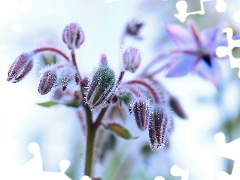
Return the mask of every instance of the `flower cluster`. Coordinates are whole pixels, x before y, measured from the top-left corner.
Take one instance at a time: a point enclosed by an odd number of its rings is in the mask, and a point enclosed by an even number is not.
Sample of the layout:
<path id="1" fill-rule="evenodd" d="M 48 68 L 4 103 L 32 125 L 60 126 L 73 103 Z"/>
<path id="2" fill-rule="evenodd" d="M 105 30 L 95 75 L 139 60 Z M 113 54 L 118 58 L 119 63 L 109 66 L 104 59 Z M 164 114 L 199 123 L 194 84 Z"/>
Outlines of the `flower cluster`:
<path id="1" fill-rule="evenodd" d="M 71 23 L 64 28 L 62 35 L 62 39 L 72 54 L 70 58 L 62 51 L 53 47 L 42 47 L 26 53 L 22 53 L 13 63 L 8 72 L 7 80 L 15 83 L 20 81 L 29 74 L 33 67 L 34 63 L 34 55 L 46 51 L 50 51 L 63 57 L 66 62 L 47 65 L 41 72 L 38 88 L 38 92 L 42 95 L 47 94 L 56 88 L 55 100 L 58 100 L 63 94 L 58 97 L 59 91 L 64 92 L 69 91 L 69 84 L 74 82 L 79 89 L 72 93 L 68 93 L 74 96 L 72 102 L 64 103 L 60 103 L 65 105 L 77 108 L 78 113 L 86 138 L 85 174 L 91 176 L 91 169 L 93 161 L 93 151 L 95 138 L 99 125 L 109 129 L 114 133 L 126 139 L 133 138 L 128 130 L 116 122 L 105 122 L 110 119 L 110 114 L 115 112 L 114 108 L 122 110 L 122 106 L 127 106 L 140 131 L 148 130 L 150 147 L 153 149 L 162 148 L 167 144 L 172 125 L 172 114 L 170 109 L 180 117 L 186 120 L 187 116 L 176 97 L 170 94 L 169 92 L 154 75 L 167 68 L 167 77 L 176 77 L 185 75 L 190 72 L 198 72 L 200 75 L 209 80 L 217 87 L 219 87 L 220 81 L 220 69 L 216 61 L 215 48 L 226 43 L 226 39 L 218 37 L 221 27 L 213 28 L 204 30 L 199 33 L 192 22 L 189 22 L 189 31 L 178 25 L 166 25 L 166 29 L 170 37 L 177 45 L 180 49 L 171 51 L 170 56 L 177 54 L 178 56 L 173 58 L 163 67 L 153 73 L 149 73 L 148 70 L 165 55 L 161 55 L 149 63 L 140 76 L 128 81 L 123 82 L 123 75 L 128 72 L 135 73 L 139 68 L 143 59 L 141 54 L 138 48 L 132 47 L 126 48 L 122 54 L 121 59 L 123 66 L 119 75 L 109 66 L 106 54 L 101 55 L 100 64 L 91 76 L 82 78 L 78 68 L 75 50 L 81 47 L 85 40 L 85 36 L 82 27 L 76 23 Z M 142 23 L 131 22 L 125 31 L 126 35 L 137 36 L 142 24 Z M 46 107 L 58 104 L 58 102 L 49 102 L 45 103 L 39 103 Z M 100 111 L 97 117 L 94 114 Z M 110 113 L 106 113 L 109 108 Z"/>

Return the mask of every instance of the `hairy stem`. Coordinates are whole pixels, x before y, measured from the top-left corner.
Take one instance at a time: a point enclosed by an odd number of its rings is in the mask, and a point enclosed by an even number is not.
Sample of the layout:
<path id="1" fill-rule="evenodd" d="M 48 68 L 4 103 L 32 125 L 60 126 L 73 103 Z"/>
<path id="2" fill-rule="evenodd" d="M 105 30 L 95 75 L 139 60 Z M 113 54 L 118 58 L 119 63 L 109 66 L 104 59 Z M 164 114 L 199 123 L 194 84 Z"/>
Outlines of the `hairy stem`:
<path id="1" fill-rule="evenodd" d="M 72 62 L 75 67 L 77 71 L 77 76 L 79 77 L 76 77 L 76 83 L 79 84 L 79 82 L 82 78 L 81 77 L 80 72 L 77 65 L 75 52 L 73 49 L 71 52 Z"/>
<path id="2" fill-rule="evenodd" d="M 90 177 L 92 177 L 92 165 L 93 161 L 94 145 L 95 137 L 97 128 L 94 128 L 94 125 L 92 117 L 92 112 L 87 104 L 83 103 L 83 106 L 85 110 L 86 116 L 86 126 L 87 134 L 86 141 L 85 160 L 85 165 L 84 174 Z M 71 52 L 72 62 L 76 69 L 78 78 L 80 78 L 77 80 L 76 78 L 76 82 L 80 81 L 81 79 L 80 73 L 78 68 L 75 53 L 73 49 Z M 79 83 L 81 94 L 83 98 L 84 96 L 84 87 Z"/>
<path id="3" fill-rule="evenodd" d="M 127 82 L 127 84 L 138 84 L 142 85 L 148 89 L 150 91 L 154 98 L 156 102 L 156 103 L 161 104 L 162 104 L 161 99 L 157 92 L 152 86 L 152 85 L 147 82 L 142 80 L 136 80 L 138 79 Z"/>
<path id="4" fill-rule="evenodd" d="M 85 158 L 85 175 L 92 177 L 92 169 L 93 161 L 94 149 L 95 139 L 96 133 L 104 115 L 107 109 L 108 108 L 103 108 L 97 118 L 94 124 L 92 121 L 92 116 L 87 117 L 87 134 Z M 91 113 L 90 109 L 88 108 L 90 112 L 88 113 Z"/>
<path id="5" fill-rule="evenodd" d="M 68 61 L 70 61 L 69 57 L 63 52 L 60 50 L 53 47 L 40 47 L 42 48 L 38 48 L 32 51 L 34 52 L 32 53 L 36 54 L 40 52 L 49 51 L 55 52 L 56 53 L 62 56 Z"/>
<path id="6" fill-rule="evenodd" d="M 92 175 L 92 168 L 93 156 L 94 142 L 95 136 L 95 132 L 93 128 L 92 127 L 93 124 L 92 119 L 92 114 L 90 108 L 86 105 L 85 104 L 85 109 L 87 117 L 87 136 L 86 143 L 85 160 L 85 175 L 89 176 L 90 178 Z"/>

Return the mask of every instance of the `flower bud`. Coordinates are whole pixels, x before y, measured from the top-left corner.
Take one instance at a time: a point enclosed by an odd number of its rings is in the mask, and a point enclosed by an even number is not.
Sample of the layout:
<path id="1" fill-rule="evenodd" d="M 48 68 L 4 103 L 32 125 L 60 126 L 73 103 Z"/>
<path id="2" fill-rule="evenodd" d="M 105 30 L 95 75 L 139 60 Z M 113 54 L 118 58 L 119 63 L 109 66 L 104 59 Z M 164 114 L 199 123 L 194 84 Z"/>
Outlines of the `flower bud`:
<path id="1" fill-rule="evenodd" d="M 138 36 L 139 32 L 143 25 L 143 23 L 136 19 L 134 19 L 129 22 L 128 23 L 126 29 L 126 33 L 129 35 L 134 36 Z"/>
<path id="2" fill-rule="evenodd" d="M 170 132 L 172 125 L 172 120 L 167 111 L 167 110 L 159 106 L 155 106 L 153 110 L 150 115 L 149 127 L 149 131 L 150 143 L 151 148 L 156 148 L 160 147 L 162 148 L 167 144 L 168 136 Z"/>
<path id="3" fill-rule="evenodd" d="M 141 61 L 141 57 L 139 52 L 138 49 L 131 47 L 129 48 L 127 48 L 123 55 L 123 62 L 125 70 L 127 70 L 133 73 L 137 70 L 136 69 L 140 66 Z"/>
<path id="4" fill-rule="evenodd" d="M 108 65 L 103 65 L 96 71 L 91 81 L 86 98 L 86 102 L 90 107 L 91 108 L 95 108 L 102 104 L 104 104 L 107 98 L 112 90 L 115 83 L 115 74 L 113 70 L 108 67 Z"/>
<path id="5" fill-rule="evenodd" d="M 141 99 L 138 100 L 137 99 L 135 103 L 134 101 L 133 108 L 133 112 L 136 122 L 137 125 L 139 129 L 143 131 L 147 129 L 149 118 L 149 109 L 147 105 L 147 102 L 145 100 Z"/>
<path id="6" fill-rule="evenodd" d="M 68 64 L 59 64 L 48 67 L 46 71 L 45 69 L 42 75 L 38 88 L 39 93 L 42 95 L 46 94 L 54 87 L 58 86 L 62 86 L 62 90 L 64 91 L 69 83 L 74 79 L 76 72 L 75 68 L 72 65 Z"/>
<path id="7" fill-rule="evenodd" d="M 31 70 L 33 67 L 33 54 L 31 53 L 24 53 L 17 57 L 17 58 L 11 66 L 8 72 L 8 76 L 7 81 L 10 81 L 14 83 L 18 82 L 24 78 Z"/>
<path id="8" fill-rule="evenodd" d="M 65 64 L 66 65 L 60 65 L 60 67 L 57 66 L 57 84 L 55 85 L 60 85 L 62 86 L 62 90 L 65 91 L 67 87 L 68 84 L 72 81 L 73 81 L 74 78 L 76 74 L 76 70 L 73 66 Z"/>
<path id="9" fill-rule="evenodd" d="M 55 70 L 50 69 L 46 71 L 45 71 L 42 76 L 38 87 L 38 91 L 41 95 L 45 95 L 46 94 L 50 91 L 51 91 L 52 87 L 54 86 L 57 79 L 57 74 Z"/>
<path id="10" fill-rule="evenodd" d="M 70 23 L 70 24 L 66 26 L 64 30 L 63 29 L 62 38 L 63 42 L 67 44 L 68 48 L 72 50 L 80 47 L 80 45 L 84 42 L 85 36 L 83 32 L 81 27 L 76 23 Z"/>

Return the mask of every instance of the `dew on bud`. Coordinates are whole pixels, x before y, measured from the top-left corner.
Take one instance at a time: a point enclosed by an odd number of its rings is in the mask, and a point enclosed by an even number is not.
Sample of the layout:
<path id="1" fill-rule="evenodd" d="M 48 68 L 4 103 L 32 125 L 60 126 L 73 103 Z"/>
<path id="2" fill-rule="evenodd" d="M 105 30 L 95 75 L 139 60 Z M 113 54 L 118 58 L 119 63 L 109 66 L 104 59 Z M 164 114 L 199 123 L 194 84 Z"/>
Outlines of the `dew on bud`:
<path id="1" fill-rule="evenodd" d="M 87 94 L 86 98 L 86 102 L 90 107 L 91 108 L 96 108 L 100 105 L 105 103 L 105 102 L 112 90 L 115 83 L 115 74 L 113 70 L 108 67 L 110 66 L 106 65 L 103 65 L 96 71 L 91 81 Z"/>
<path id="2" fill-rule="evenodd" d="M 171 130 L 172 124 L 172 118 L 171 118 L 167 109 L 158 105 L 156 106 L 155 106 L 150 114 L 149 127 L 149 131 L 150 145 L 152 149 L 160 147 L 161 148 L 163 148 L 167 143 L 169 134 Z"/>
<path id="3" fill-rule="evenodd" d="M 144 131 L 146 130 L 148 126 L 149 116 L 149 109 L 146 101 L 141 98 L 139 99 L 137 99 L 133 104 L 133 109 L 132 109 L 134 116 L 137 125 L 140 130 Z"/>
<path id="4" fill-rule="evenodd" d="M 16 83 L 20 81 L 30 72 L 33 67 L 33 54 L 31 53 L 24 53 L 17 57 L 16 59 L 12 65 L 11 66 L 8 72 L 8 76 L 7 81 L 11 81 L 12 83 Z"/>
<path id="5" fill-rule="evenodd" d="M 62 35 L 62 39 L 64 43 L 66 43 L 69 49 L 73 50 L 80 47 L 80 45 L 84 42 L 85 38 L 84 31 L 83 33 L 81 26 L 76 23 L 69 23 L 71 24 L 67 25 L 63 31 Z"/>
<path id="6" fill-rule="evenodd" d="M 137 70 L 136 69 L 140 66 L 141 61 L 141 57 L 138 49 L 131 47 L 129 48 L 127 48 L 123 55 L 123 62 L 125 70 L 129 71 L 133 73 Z"/>

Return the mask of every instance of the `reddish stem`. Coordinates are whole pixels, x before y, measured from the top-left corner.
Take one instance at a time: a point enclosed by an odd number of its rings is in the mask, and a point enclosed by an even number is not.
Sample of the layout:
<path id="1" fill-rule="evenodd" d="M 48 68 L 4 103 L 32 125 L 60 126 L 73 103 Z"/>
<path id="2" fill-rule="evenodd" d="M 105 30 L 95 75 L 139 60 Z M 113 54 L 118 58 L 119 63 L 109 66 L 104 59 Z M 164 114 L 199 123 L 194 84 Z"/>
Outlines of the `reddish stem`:
<path id="1" fill-rule="evenodd" d="M 137 88 L 132 87 L 129 83 L 129 85 L 127 85 L 127 88 L 132 92 L 138 97 L 142 96 L 141 95 L 136 89 Z"/>
<path id="2" fill-rule="evenodd" d="M 143 69 L 142 74 L 141 76 L 145 76 L 146 73 L 148 69 L 150 69 L 155 63 L 159 62 L 165 58 L 166 58 L 171 55 L 176 54 L 191 54 L 196 55 L 196 52 L 188 50 L 173 50 L 167 53 L 161 54 L 155 58 Z"/>
<path id="3" fill-rule="evenodd" d="M 146 87 L 152 94 L 156 102 L 156 103 L 161 104 L 162 104 L 161 99 L 156 91 L 150 84 L 145 81 L 141 80 L 133 80 L 126 83 L 129 84 L 140 84 Z"/>
<path id="4" fill-rule="evenodd" d="M 41 52 L 48 51 L 52 51 L 64 57 L 66 60 L 70 62 L 70 60 L 68 56 L 63 52 L 60 50 L 53 47 L 40 47 L 42 48 L 38 48 L 34 50 L 33 51 L 34 54 Z"/>
<path id="5" fill-rule="evenodd" d="M 82 79 L 80 73 L 80 72 L 77 65 L 75 52 L 73 49 L 71 52 L 72 62 L 75 67 L 77 71 L 77 73 L 75 77 L 76 84 L 80 84 L 79 83 Z"/>

